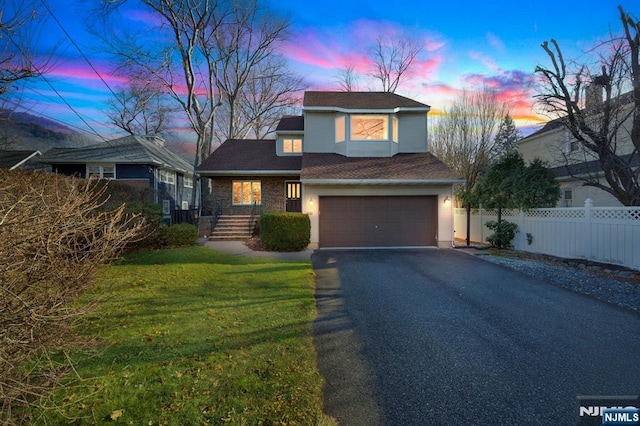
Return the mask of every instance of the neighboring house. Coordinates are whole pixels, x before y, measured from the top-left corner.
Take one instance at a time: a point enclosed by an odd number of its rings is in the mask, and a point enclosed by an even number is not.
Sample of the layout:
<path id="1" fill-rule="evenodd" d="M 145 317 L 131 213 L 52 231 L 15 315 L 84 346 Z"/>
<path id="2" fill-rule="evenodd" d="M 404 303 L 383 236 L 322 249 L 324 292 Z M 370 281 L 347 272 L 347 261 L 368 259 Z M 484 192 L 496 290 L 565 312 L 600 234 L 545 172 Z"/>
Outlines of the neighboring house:
<path id="1" fill-rule="evenodd" d="M 196 184 L 192 165 L 164 147 L 164 141 L 158 137 L 146 137 L 132 135 L 81 148 L 54 148 L 46 152 L 39 160 L 43 163 L 50 164 L 53 172 L 85 178 L 90 177 L 115 180 L 142 188 L 151 188 L 154 202 L 163 205 L 164 214 L 177 210 L 187 210 L 194 207 L 193 189 Z"/>
<path id="2" fill-rule="evenodd" d="M 225 215 L 247 214 L 257 207 L 261 211 L 287 211 L 308 213 L 311 220 L 311 247 L 403 247 L 432 246 L 451 247 L 453 236 L 452 208 L 453 184 L 464 182 L 453 171 L 427 151 L 427 115 L 430 106 L 392 93 L 370 92 L 305 92 L 302 116 L 283 118 L 277 127 L 275 140 L 227 140 L 196 169 L 201 176 L 212 178 L 215 207 Z"/>
<path id="3" fill-rule="evenodd" d="M 14 151 L 10 150 L 2 150 L 0 153 L 0 168 L 7 168 L 11 170 L 18 169 L 32 170 L 42 168 L 42 167 L 38 161 L 41 155 L 41 152 L 37 150 L 18 150 Z"/>
<path id="4" fill-rule="evenodd" d="M 595 154 L 584 149 L 564 126 L 560 118 L 547 123 L 539 130 L 519 141 L 518 150 L 527 163 L 538 157 L 547 163 L 551 172 L 555 175 L 561 186 L 561 197 L 558 203 L 558 207 L 583 207 L 587 198 L 593 200 L 593 205 L 598 207 L 621 206 L 620 202 L 613 196 L 604 190 L 591 186 L 585 186 L 583 178 L 595 179 L 604 184 L 601 167 Z M 617 155 L 638 167 L 638 153 L 632 154 L 634 149 L 629 136 L 630 123 L 626 122 L 621 126 L 617 136 Z M 587 100 L 588 108 L 598 112 L 598 105 L 602 103 L 602 96 L 596 92 L 591 91 L 589 95 L 594 97 Z"/>

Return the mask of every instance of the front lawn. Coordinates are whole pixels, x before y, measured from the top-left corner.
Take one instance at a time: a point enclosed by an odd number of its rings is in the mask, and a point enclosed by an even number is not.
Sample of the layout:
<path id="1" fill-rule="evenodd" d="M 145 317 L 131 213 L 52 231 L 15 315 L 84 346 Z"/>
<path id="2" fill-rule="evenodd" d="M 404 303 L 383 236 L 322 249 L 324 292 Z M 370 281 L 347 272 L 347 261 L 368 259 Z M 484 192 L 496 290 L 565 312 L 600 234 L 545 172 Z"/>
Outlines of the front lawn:
<path id="1" fill-rule="evenodd" d="M 80 334 L 98 339 L 93 350 L 73 354 L 75 371 L 69 372 L 48 403 L 56 409 L 37 412 L 33 419 L 35 424 L 98 424 L 105 423 L 142 425 L 263 424 L 332 424 L 322 413 L 322 379 L 317 370 L 312 337 L 312 325 L 315 315 L 313 272 L 310 263 L 234 257 L 200 247 L 139 253 L 128 256 L 121 263 L 103 268 L 96 285 L 85 298 L 100 298 L 99 307 L 76 328 Z"/>

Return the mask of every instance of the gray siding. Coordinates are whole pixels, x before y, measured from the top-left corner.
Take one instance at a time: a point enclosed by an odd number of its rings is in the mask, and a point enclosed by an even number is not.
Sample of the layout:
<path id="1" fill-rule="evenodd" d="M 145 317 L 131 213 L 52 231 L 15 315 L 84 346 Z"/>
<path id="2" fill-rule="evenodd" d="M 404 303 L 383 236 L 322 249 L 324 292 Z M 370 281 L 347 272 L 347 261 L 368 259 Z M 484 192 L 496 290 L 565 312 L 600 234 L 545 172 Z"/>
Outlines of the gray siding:
<path id="1" fill-rule="evenodd" d="M 305 121 L 304 152 L 321 153 L 336 153 L 351 157 L 381 157 L 392 156 L 398 153 L 408 153 L 427 152 L 427 116 L 424 112 L 415 114 L 409 113 L 389 114 L 398 118 L 398 144 L 392 141 L 392 128 L 390 119 L 389 141 L 350 141 L 349 117 L 346 113 L 346 141 L 335 144 L 335 118 L 344 114 L 329 112 L 305 112 Z M 281 151 L 281 141 L 279 136 L 278 147 Z"/>
<path id="2" fill-rule="evenodd" d="M 427 116 L 424 112 L 420 114 L 398 114 L 398 138 L 399 136 L 398 152 L 403 153 L 408 153 L 427 152 Z"/>
<path id="3" fill-rule="evenodd" d="M 335 120 L 336 114 L 330 112 L 326 113 L 312 112 L 305 112 L 304 119 L 305 123 L 304 151 L 316 153 L 334 153 L 336 148 L 335 139 Z"/>

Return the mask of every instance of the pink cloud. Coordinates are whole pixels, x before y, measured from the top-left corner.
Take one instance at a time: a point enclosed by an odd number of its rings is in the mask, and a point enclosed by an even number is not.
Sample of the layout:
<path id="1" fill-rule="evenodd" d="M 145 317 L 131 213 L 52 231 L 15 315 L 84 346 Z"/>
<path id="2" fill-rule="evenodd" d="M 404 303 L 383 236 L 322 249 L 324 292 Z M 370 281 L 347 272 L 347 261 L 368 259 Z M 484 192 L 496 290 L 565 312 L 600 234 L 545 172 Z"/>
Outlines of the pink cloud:
<path id="1" fill-rule="evenodd" d="M 487 40 L 492 47 L 496 50 L 500 52 L 504 52 L 506 49 L 504 44 L 502 40 L 496 35 L 490 32 L 489 31 L 486 35 Z"/>
<path id="2" fill-rule="evenodd" d="M 475 51 L 468 52 L 468 56 L 472 59 L 477 61 L 484 65 L 487 68 L 492 71 L 498 71 L 499 67 L 494 60 L 483 53 Z"/>

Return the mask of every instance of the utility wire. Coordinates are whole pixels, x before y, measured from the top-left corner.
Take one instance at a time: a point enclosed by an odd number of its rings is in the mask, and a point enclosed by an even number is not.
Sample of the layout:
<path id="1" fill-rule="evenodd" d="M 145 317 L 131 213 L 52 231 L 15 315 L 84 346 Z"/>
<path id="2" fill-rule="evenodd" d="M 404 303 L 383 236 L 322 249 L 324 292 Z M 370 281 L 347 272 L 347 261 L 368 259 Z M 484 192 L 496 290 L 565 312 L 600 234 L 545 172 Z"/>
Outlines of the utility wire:
<path id="1" fill-rule="evenodd" d="M 117 96 L 106 81 L 102 76 L 98 70 L 94 67 L 92 63 L 89 59 L 83 52 L 79 46 L 67 31 L 61 23 L 53 13 L 47 4 L 45 0 L 41 0 L 41 2 L 50 15 L 61 29 L 65 35 L 87 63 L 103 83 L 113 96 L 117 98 Z"/>

